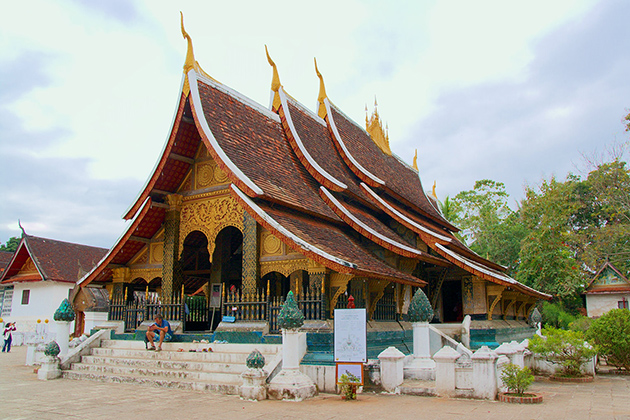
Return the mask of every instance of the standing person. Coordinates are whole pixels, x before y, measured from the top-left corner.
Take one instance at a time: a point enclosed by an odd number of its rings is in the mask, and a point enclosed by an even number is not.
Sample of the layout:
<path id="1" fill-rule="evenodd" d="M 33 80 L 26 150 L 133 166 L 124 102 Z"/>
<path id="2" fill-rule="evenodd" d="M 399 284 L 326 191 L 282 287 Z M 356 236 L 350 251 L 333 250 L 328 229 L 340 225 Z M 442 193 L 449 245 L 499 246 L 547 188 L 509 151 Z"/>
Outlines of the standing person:
<path id="1" fill-rule="evenodd" d="M 10 352 L 12 340 L 12 332 L 17 330 L 16 329 L 15 322 L 11 323 L 7 323 L 6 327 L 5 327 L 3 335 L 4 337 L 4 344 L 2 350 L 2 352 Z"/>
<path id="2" fill-rule="evenodd" d="M 146 337 L 150 343 L 148 350 L 152 350 L 161 351 L 161 346 L 164 341 L 171 341 L 173 334 L 170 325 L 168 321 L 164 320 L 161 314 L 155 314 L 155 323 L 148 327 Z M 156 340 L 159 339 L 159 343 L 157 347 L 155 347 L 154 340 Z"/>

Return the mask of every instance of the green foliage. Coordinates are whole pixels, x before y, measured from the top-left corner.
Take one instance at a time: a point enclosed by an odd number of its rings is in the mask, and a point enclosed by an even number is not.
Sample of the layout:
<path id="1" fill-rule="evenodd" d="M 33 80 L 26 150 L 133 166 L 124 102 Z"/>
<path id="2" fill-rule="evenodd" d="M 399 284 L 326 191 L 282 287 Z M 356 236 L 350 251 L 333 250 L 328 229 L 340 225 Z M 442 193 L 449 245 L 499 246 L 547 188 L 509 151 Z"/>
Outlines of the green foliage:
<path id="1" fill-rule="evenodd" d="M 576 321 L 577 317 L 571 314 L 564 309 L 562 303 L 558 302 L 553 303 L 551 302 L 543 302 L 541 306 L 541 313 L 543 320 L 543 325 L 561 329 L 568 329 L 571 324 Z"/>
<path id="2" fill-rule="evenodd" d="M 46 356 L 57 357 L 60 352 L 60 348 L 57 342 L 55 341 L 51 341 L 45 346 L 44 353 Z"/>
<path id="3" fill-rule="evenodd" d="M 346 400 L 356 400 L 356 390 L 359 383 L 359 379 L 351 373 L 347 372 L 342 374 L 340 378 L 341 386 L 341 392 L 345 397 Z"/>
<path id="4" fill-rule="evenodd" d="M 521 397 L 534 381 L 534 377 L 529 368 L 527 367 L 520 368 L 519 366 L 512 363 L 505 365 L 501 374 L 501 378 L 510 393 L 513 393 Z"/>
<path id="5" fill-rule="evenodd" d="M 505 190 L 505 184 L 487 179 L 475 182 L 473 190 L 459 192 L 449 204 L 450 220 L 461 228 L 458 236 L 477 253 L 490 260 L 506 266 L 509 272 L 513 273 L 518 265 L 518 257 L 521 241 L 525 235 L 523 227 L 515 213 L 507 205 L 509 197 Z"/>
<path id="6" fill-rule="evenodd" d="M 265 363 L 265 359 L 261 352 L 259 350 L 255 349 L 248 356 L 246 360 L 246 364 L 248 368 L 253 369 L 260 369 L 264 368 Z"/>
<path id="7" fill-rule="evenodd" d="M 14 252 L 17 251 L 18 246 L 20 242 L 20 238 L 16 237 L 12 237 L 4 244 L 0 244 L 0 251 Z"/>
<path id="8" fill-rule="evenodd" d="M 586 333 L 590 327 L 593 321 L 591 318 L 580 316 L 574 321 L 569 324 L 569 329 L 575 331 L 579 331 L 583 333 Z M 587 336 L 587 341 L 592 342 L 594 341 L 588 339 L 588 337 Z"/>
<path id="9" fill-rule="evenodd" d="M 582 376 L 581 369 L 582 365 L 596 354 L 596 350 L 591 346 L 585 342 L 583 333 L 579 331 L 573 331 L 558 329 L 551 327 L 547 327 L 542 330 L 543 337 L 536 335 L 529 341 L 529 349 L 533 352 L 542 355 L 547 361 L 561 365 L 561 376 L 576 377 Z"/>
<path id="10" fill-rule="evenodd" d="M 608 364 L 630 371 L 630 311 L 626 309 L 613 309 L 594 321 L 591 325 L 586 334 L 587 339 L 594 344 L 598 350 L 600 356 L 606 359 Z"/>

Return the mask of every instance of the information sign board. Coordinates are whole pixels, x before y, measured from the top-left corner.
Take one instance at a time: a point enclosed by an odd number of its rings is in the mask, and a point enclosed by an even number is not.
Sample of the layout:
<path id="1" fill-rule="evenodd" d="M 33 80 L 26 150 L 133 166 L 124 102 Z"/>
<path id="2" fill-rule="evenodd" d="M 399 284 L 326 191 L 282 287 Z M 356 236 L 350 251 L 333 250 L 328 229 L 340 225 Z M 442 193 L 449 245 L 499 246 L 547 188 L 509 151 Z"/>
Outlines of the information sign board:
<path id="1" fill-rule="evenodd" d="M 350 362 L 367 363 L 367 336 L 366 309 L 334 309 L 334 356 L 335 362 Z"/>

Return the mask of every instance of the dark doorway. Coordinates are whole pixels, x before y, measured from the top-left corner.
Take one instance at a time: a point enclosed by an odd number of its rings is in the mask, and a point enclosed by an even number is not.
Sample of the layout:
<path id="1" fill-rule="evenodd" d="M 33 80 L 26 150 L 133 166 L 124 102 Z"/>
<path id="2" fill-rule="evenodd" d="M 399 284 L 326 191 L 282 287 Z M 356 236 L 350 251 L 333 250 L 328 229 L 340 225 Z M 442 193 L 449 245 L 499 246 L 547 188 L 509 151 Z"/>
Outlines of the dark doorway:
<path id="1" fill-rule="evenodd" d="M 447 323 L 452 322 L 463 322 L 462 292 L 460 279 L 455 281 L 445 281 L 442 286 L 443 318 L 443 322 Z"/>

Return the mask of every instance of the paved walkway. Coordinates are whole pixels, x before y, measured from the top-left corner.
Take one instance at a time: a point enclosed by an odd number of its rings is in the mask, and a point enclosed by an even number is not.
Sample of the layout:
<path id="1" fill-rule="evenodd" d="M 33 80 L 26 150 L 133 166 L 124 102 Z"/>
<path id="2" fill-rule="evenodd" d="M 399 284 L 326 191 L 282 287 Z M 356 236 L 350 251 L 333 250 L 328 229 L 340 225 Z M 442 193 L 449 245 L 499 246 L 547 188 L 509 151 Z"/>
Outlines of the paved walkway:
<path id="1" fill-rule="evenodd" d="M 521 405 L 484 401 L 377 394 L 360 394 L 358 400 L 353 402 L 342 401 L 338 395 L 321 394 L 317 397 L 300 403 L 279 401 L 247 402 L 233 396 L 134 385 L 65 380 L 39 381 L 32 368 L 24 366 L 26 347 L 15 347 L 10 354 L 0 353 L 0 419 L 116 419 L 181 419 L 185 420 L 221 418 L 230 420 L 245 419 L 400 419 L 462 419 L 469 420 L 498 419 L 502 420 L 519 419 L 630 419 L 630 376 L 600 376 L 591 384 L 561 384 L 549 382 L 535 382 L 531 390 L 544 394 L 544 403 L 536 405 Z"/>

